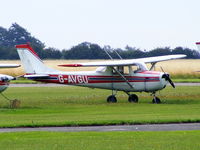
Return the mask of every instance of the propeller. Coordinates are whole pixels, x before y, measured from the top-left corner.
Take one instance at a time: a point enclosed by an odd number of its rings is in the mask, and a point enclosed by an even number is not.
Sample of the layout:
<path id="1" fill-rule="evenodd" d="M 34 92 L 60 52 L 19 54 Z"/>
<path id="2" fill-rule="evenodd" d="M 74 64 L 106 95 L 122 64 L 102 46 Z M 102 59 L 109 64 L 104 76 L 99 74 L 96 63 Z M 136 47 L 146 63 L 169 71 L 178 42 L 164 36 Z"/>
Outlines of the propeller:
<path id="1" fill-rule="evenodd" d="M 161 70 L 165 73 L 162 75 L 162 79 L 163 78 L 170 83 L 173 88 L 175 88 L 175 86 L 172 80 L 171 79 L 169 74 L 167 72 L 166 74 L 162 67 L 161 66 Z"/>

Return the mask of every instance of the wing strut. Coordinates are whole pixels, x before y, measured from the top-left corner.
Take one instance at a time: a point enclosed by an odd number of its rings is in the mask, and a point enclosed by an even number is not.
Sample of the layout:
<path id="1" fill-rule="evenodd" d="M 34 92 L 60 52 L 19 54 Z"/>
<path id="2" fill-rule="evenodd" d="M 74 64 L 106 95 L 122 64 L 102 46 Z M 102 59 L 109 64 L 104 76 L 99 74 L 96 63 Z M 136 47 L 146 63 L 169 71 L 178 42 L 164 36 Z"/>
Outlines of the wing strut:
<path id="1" fill-rule="evenodd" d="M 150 72 L 153 68 L 155 71 L 155 66 L 157 62 L 152 62 L 151 65 L 152 65 L 150 69 L 149 68 Z"/>
<path id="2" fill-rule="evenodd" d="M 110 55 L 106 49 L 104 49 L 104 50 L 111 60 L 113 60 L 112 56 Z"/>
<path id="3" fill-rule="evenodd" d="M 130 83 L 124 76 L 124 75 L 121 74 L 118 70 L 113 67 L 112 68 L 113 70 L 124 79 L 125 83 L 126 82 L 132 89 L 133 87 Z"/>
<path id="4" fill-rule="evenodd" d="M 106 49 L 103 49 L 109 57 L 112 61 L 113 59 L 111 55 L 110 55 Z M 121 60 L 123 59 L 120 55 L 116 50 L 113 50 Z"/>
<path id="5" fill-rule="evenodd" d="M 114 51 L 118 56 L 121 60 L 123 59 L 120 55 L 115 49 Z"/>

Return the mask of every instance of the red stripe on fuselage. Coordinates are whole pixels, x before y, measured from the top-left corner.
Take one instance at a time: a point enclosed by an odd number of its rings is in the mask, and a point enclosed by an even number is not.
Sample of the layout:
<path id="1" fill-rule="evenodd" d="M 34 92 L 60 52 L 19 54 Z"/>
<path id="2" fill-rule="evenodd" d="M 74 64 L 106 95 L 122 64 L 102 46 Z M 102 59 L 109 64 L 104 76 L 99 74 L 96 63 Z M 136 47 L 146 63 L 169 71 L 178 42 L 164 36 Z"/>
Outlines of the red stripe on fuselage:
<path id="1" fill-rule="evenodd" d="M 87 84 L 104 83 L 121 83 L 125 82 L 123 78 L 119 76 L 96 76 L 78 75 L 50 75 L 50 77 L 49 79 L 35 79 L 35 80 L 43 82 L 52 83 L 69 84 Z M 153 77 L 129 76 L 125 76 L 126 79 L 130 82 L 160 82 L 159 77 Z M 52 76 L 53 79 L 51 79 Z M 54 78 L 56 77 L 57 79 Z"/>

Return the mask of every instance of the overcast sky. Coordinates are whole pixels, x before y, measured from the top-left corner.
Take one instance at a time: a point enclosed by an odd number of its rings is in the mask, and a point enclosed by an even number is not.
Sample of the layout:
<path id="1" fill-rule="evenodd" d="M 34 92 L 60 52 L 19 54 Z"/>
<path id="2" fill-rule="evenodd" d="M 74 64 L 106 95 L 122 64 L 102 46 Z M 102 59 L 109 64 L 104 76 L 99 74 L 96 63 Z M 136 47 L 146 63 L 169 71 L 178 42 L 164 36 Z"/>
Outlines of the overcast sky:
<path id="1" fill-rule="evenodd" d="M 200 0 L 27 0 L 0 0 L 1 7 L 0 12 L 0 27 L 9 28 L 12 23 L 17 23 L 28 30 L 31 34 L 43 42 L 44 42 L 47 47 L 53 47 L 61 49 L 67 49 L 82 42 L 86 41 L 99 44 L 100 46 L 109 45 L 115 48 L 123 48 L 127 45 L 148 50 L 158 47 L 164 47 L 169 46 L 173 48 L 177 46 L 181 46 L 196 49 L 195 42 L 200 40 Z"/>

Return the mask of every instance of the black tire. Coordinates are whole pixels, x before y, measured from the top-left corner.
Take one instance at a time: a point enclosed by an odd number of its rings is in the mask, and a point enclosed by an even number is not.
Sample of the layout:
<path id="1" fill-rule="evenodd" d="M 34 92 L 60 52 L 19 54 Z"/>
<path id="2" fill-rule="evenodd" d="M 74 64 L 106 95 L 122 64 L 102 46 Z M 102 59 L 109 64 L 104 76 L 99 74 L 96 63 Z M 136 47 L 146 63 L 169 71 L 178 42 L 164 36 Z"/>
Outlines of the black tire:
<path id="1" fill-rule="evenodd" d="M 161 103 L 161 101 L 158 97 L 154 97 L 152 101 L 152 103 L 157 104 Z"/>
<path id="2" fill-rule="evenodd" d="M 129 96 L 128 101 L 131 103 L 138 103 L 138 96 L 136 94 L 132 94 L 130 95 Z"/>
<path id="3" fill-rule="evenodd" d="M 116 97 L 113 95 L 112 95 L 108 97 L 107 100 L 108 103 L 116 103 L 117 101 Z"/>

